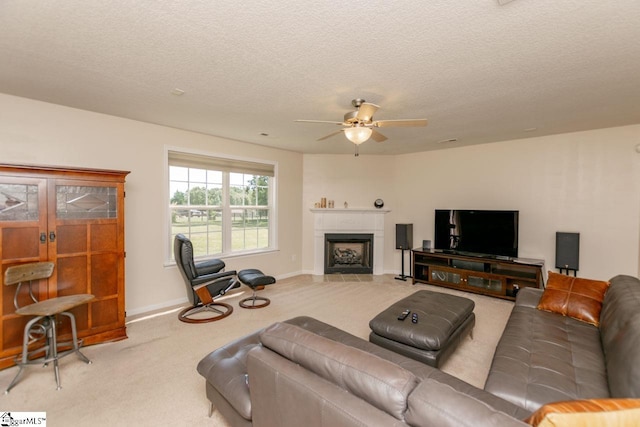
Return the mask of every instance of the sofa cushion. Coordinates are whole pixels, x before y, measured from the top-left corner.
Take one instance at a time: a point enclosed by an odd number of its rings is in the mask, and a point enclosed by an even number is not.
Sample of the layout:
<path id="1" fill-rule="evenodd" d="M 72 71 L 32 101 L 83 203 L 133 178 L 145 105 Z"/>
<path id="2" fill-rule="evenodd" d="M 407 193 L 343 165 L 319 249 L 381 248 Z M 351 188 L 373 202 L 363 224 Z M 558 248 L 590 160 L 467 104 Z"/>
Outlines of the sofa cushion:
<path id="1" fill-rule="evenodd" d="M 407 395 L 417 386 L 418 379 L 410 372 L 393 363 L 366 352 L 331 340 L 290 324 L 277 323 L 262 331 L 260 338 L 264 346 L 335 384 L 400 420 L 404 419 Z"/>
<path id="2" fill-rule="evenodd" d="M 532 412 L 548 402 L 576 399 L 606 398 L 610 396 L 599 330 L 593 325 L 553 313 L 538 310 L 530 305 L 520 305 L 520 292 L 513 310 L 497 347 L 487 381 L 485 385 L 485 390 L 525 408 Z"/>
<path id="3" fill-rule="evenodd" d="M 636 277 L 620 275 L 611 279 L 611 285 L 605 296 L 600 321 L 600 328 L 602 344 L 605 356 L 607 372 L 611 396 L 620 398 L 627 397 L 640 398 L 640 280 Z"/>
<path id="4" fill-rule="evenodd" d="M 590 400 L 581 400 L 556 402 L 545 405 L 533 414 L 525 421 L 529 424 L 536 427 L 586 426 L 595 427 L 626 426 L 638 425 L 640 418 L 640 399 L 594 399 Z"/>
<path id="5" fill-rule="evenodd" d="M 512 417 L 469 395 L 456 390 L 450 386 L 431 379 L 426 379 L 420 383 L 410 395 L 408 401 L 408 410 L 406 416 L 406 422 L 410 425 L 422 425 L 444 427 L 488 427 L 527 426 L 524 422 Z"/>
<path id="6" fill-rule="evenodd" d="M 547 285 L 537 309 L 553 312 L 598 326 L 603 299 L 609 285 L 609 282 L 578 278 L 552 272 L 549 272 Z"/>
<path id="7" fill-rule="evenodd" d="M 471 396 L 488 404 L 493 407 L 518 419 L 524 419 L 532 412 L 463 381 L 443 371 L 404 356 L 374 344 L 313 318 L 305 316 L 299 316 L 286 321 L 286 323 L 295 325 L 329 339 L 366 352 L 391 362 L 411 372 L 419 379 L 431 378 L 439 382 L 450 386 L 459 392 Z M 518 295 L 518 299 L 524 291 L 534 290 L 530 288 L 523 288 Z"/>

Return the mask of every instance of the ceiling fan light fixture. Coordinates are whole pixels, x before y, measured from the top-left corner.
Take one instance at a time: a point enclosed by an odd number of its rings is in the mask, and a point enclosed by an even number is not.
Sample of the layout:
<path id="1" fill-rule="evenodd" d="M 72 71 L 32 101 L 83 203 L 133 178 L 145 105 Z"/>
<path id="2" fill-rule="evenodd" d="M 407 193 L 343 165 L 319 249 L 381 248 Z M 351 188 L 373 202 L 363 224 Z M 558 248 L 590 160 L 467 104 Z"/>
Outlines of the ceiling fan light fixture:
<path id="1" fill-rule="evenodd" d="M 348 140 L 357 145 L 359 145 L 366 141 L 370 138 L 372 133 L 372 129 L 368 127 L 360 126 L 354 126 L 344 130 L 345 135 Z"/>

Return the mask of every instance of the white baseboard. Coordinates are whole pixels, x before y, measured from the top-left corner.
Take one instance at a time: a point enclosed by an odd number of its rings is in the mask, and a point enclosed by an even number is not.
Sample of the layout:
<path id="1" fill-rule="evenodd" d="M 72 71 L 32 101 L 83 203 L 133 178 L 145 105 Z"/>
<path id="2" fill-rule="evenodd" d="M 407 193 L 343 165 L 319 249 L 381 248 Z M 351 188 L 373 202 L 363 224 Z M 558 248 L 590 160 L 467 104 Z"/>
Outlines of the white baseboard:
<path id="1" fill-rule="evenodd" d="M 186 297 L 164 302 L 159 304 L 150 305 L 130 310 L 126 310 L 126 317 L 129 318 L 136 316 L 145 315 L 154 312 L 176 307 L 182 305 L 188 304 L 188 298 Z M 304 270 L 287 273 L 282 275 L 276 276 L 276 280 L 282 280 L 304 274 L 314 275 L 314 269 L 310 270 Z M 385 269 L 384 274 L 401 274 L 396 271 L 386 271 Z"/>
<path id="2" fill-rule="evenodd" d="M 184 298 L 168 301 L 158 304 L 141 307 L 133 310 L 126 310 L 126 317 L 129 318 L 135 316 L 169 308 L 174 307 L 188 303 L 188 298 L 185 296 Z"/>
<path id="3" fill-rule="evenodd" d="M 281 275 L 276 276 L 276 280 L 279 280 L 288 278 L 296 276 L 306 273 L 298 271 L 296 272 L 292 272 Z"/>

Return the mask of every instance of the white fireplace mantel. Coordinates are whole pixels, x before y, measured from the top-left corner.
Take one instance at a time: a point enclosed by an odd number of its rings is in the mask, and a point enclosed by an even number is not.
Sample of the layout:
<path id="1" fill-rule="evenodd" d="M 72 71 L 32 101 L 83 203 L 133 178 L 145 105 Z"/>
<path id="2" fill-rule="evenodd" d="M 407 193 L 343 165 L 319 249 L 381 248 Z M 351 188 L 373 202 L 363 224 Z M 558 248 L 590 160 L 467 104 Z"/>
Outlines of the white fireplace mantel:
<path id="1" fill-rule="evenodd" d="M 312 208 L 311 210 L 314 214 L 314 275 L 324 275 L 324 253 L 325 233 L 362 233 L 373 234 L 374 238 L 373 249 L 373 275 L 382 275 L 384 270 L 384 214 L 389 213 L 389 209 L 351 208 L 345 209 L 325 208 Z"/>

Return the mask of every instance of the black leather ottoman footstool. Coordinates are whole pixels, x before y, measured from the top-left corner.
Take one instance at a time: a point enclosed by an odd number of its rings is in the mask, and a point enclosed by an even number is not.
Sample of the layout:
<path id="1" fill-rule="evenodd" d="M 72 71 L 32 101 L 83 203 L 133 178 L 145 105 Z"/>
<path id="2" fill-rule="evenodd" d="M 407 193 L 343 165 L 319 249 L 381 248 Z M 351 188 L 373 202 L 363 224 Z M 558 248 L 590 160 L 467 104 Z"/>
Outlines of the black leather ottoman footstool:
<path id="1" fill-rule="evenodd" d="M 257 269 L 243 269 L 238 274 L 238 279 L 244 284 L 251 288 L 253 292 L 252 296 L 242 299 L 239 303 L 240 307 L 244 308 L 253 309 L 265 307 L 269 305 L 270 301 L 268 298 L 256 295 L 256 290 L 261 290 L 266 286 L 276 283 L 276 279 L 274 277 L 266 275 Z"/>
<path id="2" fill-rule="evenodd" d="M 475 304 L 472 300 L 465 298 L 447 294 L 422 290 L 415 293 L 395 303 L 372 319 L 369 324 L 371 331 L 369 341 L 396 352 L 434 367 L 439 367 L 452 353 L 463 338 L 472 331 L 475 324 L 475 316 L 473 312 Z M 403 321 L 398 318 L 405 309 L 411 311 Z"/>

